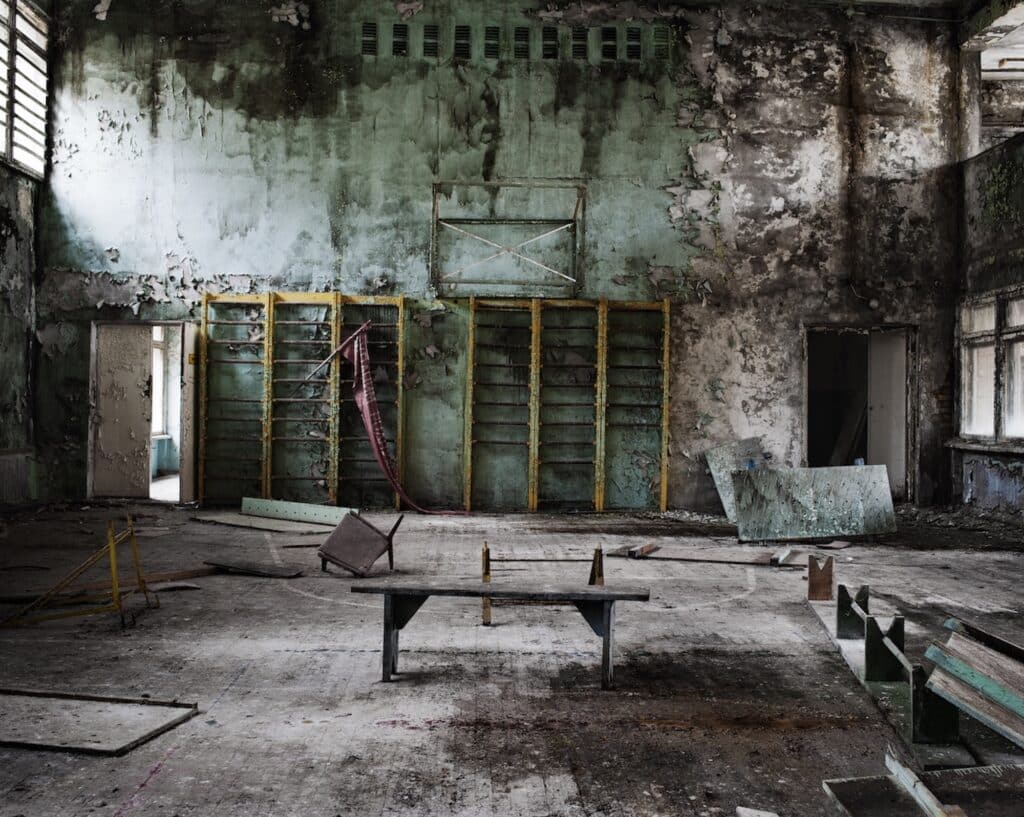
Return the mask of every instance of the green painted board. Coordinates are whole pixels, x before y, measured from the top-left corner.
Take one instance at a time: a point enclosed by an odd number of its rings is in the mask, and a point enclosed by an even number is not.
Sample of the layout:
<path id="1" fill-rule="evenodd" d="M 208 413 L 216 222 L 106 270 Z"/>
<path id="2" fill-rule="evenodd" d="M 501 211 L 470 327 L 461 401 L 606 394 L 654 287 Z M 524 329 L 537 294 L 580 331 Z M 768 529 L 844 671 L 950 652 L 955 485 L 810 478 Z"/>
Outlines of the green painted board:
<path id="1" fill-rule="evenodd" d="M 242 499 L 241 511 L 243 515 L 300 522 L 309 522 L 336 526 L 349 513 L 359 514 L 357 509 L 293 502 L 246 497 Z"/>
<path id="2" fill-rule="evenodd" d="M 896 530 L 895 517 L 887 471 L 885 465 L 817 468 L 771 469 L 733 472 L 732 477 L 736 500 L 737 525 L 740 541 L 788 540 L 891 533 Z"/>

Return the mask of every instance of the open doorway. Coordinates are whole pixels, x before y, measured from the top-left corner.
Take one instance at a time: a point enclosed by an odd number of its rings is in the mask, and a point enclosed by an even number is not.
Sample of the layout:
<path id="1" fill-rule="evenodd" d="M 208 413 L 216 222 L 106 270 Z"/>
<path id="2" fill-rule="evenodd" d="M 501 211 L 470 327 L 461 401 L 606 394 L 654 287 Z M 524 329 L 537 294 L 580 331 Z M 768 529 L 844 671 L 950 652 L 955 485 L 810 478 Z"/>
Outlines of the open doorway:
<path id="1" fill-rule="evenodd" d="M 129 323 L 95 323 L 92 334 L 91 400 L 88 493 L 92 497 L 143 497 L 162 502 L 178 502 L 194 500 L 193 431 L 195 325 L 178 323 L 143 324 Z"/>
<path id="2" fill-rule="evenodd" d="M 907 329 L 858 329 L 826 327 L 807 331 L 807 464 L 812 467 L 860 464 L 886 464 L 894 499 L 909 499 L 908 458 L 909 420 L 907 399 L 909 366 L 908 362 L 910 334 Z"/>
<path id="3" fill-rule="evenodd" d="M 150 498 L 157 501 L 177 503 L 180 499 L 181 423 L 181 359 L 182 355 L 181 330 L 179 326 L 154 325 L 151 330 L 151 395 Z"/>

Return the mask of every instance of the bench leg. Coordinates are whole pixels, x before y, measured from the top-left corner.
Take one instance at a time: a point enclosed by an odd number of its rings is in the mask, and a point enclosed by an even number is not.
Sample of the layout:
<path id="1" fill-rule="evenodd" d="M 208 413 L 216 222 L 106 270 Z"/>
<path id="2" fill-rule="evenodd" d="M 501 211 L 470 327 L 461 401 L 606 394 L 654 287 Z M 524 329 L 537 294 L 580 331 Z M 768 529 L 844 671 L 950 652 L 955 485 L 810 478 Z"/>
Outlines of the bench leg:
<path id="1" fill-rule="evenodd" d="M 384 613 L 382 675 L 382 681 L 390 681 L 392 673 L 397 673 L 399 642 L 399 632 L 411 619 L 415 613 L 426 601 L 426 596 L 408 596 L 385 593 L 384 598 Z"/>
<path id="2" fill-rule="evenodd" d="M 613 674 L 614 640 L 613 636 L 614 624 L 614 601 L 605 601 L 603 607 L 603 613 L 602 617 L 603 629 L 602 674 L 602 688 L 607 690 L 613 688 Z"/>
<path id="3" fill-rule="evenodd" d="M 395 626 L 394 613 L 394 597 L 390 594 L 385 594 L 384 599 L 383 653 L 382 660 L 382 681 L 387 682 L 391 680 L 391 674 L 396 671 L 397 659 L 396 653 L 397 649 L 397 636 L 398 632 Z"/>
<path id="4" fill-rule="evenodd" d="M 326 559 L 321 559 L 321 570 L 322 572 L 326 572 L 328 571 Z"/>

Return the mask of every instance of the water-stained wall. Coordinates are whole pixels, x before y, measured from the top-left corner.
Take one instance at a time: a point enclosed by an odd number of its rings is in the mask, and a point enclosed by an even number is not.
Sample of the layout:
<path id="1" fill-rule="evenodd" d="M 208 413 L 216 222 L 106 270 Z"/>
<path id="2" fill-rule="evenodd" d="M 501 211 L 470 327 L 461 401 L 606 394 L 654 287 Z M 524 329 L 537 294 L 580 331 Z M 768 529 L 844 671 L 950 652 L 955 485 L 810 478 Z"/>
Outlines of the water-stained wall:
<path id="1" fill-rule="evenodd" d="M 1024 286 L 1024 135 L 1017 135 L 964 164 L 964 291 L 970 297 L 1018 291 Z M 954 469 L 963 502 L 981 509 L 1020 516 L 1024 511 L 1024 447 L 1020 439 L 1008 439 L 997 443 L 966 442 L 958 447 L 954 461 Z"/>
<path id="2" fill-rule="evenodd" d="M 431 184 L 438 181 L 567 182 L 586 186 L 586 238 L 580 298 L 673 299 L 670 505 L 714 509 L 718 500 L 699 453 L 720 441 L 761 434 L 779 463 L 800 464 L 804 455 L 803 327 L 816 324 L 908 325 L 916 329 L 913 483 L 922 502 L 945 496 L 950 471 L 942 443 L 951 434 L 952 316 L 948 295 L 956 286 L 958 57 L 952 30 L 942 24 L 813 10 L 800 14 L 736 4 L 705 10 L 665 10 L 664 4 L 633 2 L 456 3 L 286 2 L 279 4 L 204 0 L 115 0 L 98 16 L 91 0 L 63 4 L 58 20 L 52 183 L 43 207 L 39 386 L 55 399 L 40 410 L 40 444 L 48 494 L 77 497 L 84 489 L 88 320 L 195 317 L 201 291 L 330 290 L 370 294 L 408 294 L 418 314 L 444 309 L 443 316 L 410 322 L 409 491 L 425 501 L 457 505 L 461 497 L 461 417 L 466 323 L 464 305 L 437 303 L 430 276 Z M 590 27 L 589 58 L 571 59 L 571 26 Z M 454 26 L 470 26 L 471 58 L 452 60 Z M 617 26 L 619 59 L 601 60 L 601 26 Z M 560 57 L 544 59 L 541 40 L 543 25 L 559 27 Z M 626 58 L 626 22 L 643 30 L 643 59 Z M 392 57 L 392 23 L 409 25 L 409 55 Z M 484 33 L 489 25 L 502 29 L 502 58 L 485 58 Z M 363 21 L 378 22 L 378 56 L 362 56 Z M 517 59 L 511 38 L 514 27 L 528 28 L 533 58 Z M 423 58 L 423 29 L 438 24 L 440 58 Z M 672 32 L 667 54 L 650 59 L 655 27 Z M 489 210 L 489 198 L 465 194 L 458 204 Z"/>
<path id="3" fill-rule="evenodd" d="M 26 177 L 0 166 L 0 484 L 0 504 L 26 501 L 30 496 L 28 451 L 31 447 L 31 378 L 32 334 L 34 329 L 35 211 L 36 184 Z"/>

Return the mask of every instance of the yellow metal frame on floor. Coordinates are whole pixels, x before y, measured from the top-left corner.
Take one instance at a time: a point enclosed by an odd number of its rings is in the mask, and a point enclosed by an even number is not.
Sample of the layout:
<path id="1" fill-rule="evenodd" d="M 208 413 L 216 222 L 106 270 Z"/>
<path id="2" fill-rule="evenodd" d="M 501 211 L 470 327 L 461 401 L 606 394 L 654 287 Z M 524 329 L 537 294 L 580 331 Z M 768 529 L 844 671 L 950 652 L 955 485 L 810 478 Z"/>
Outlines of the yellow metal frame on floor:
<path id="1" fill-rule="evenodd" d="M 529 310 L 531 317 L 531 337 L 529 411 L 528 511 L 537 511 L 539 495 L 540 393 L 542 358 L 541 340 L 542 312 L 544 308 L 589 309 L 597 310 L 595 408 L 595 441 L 593 502 L 595 511 L 603 512 L 605 508 L 607 403 L 608 395 L 608 316 L 610 311 L 661 312 L 663 316 L 661 352 L 662 404 L 660 451 L 660 485 L 659 506 L 662 513 L 667 510 L 668 486 L 670 371 L 670 303 L 668 299 L 653 302 L 561 299 L 489 299 L 473 297 L 469 299 L 466 391 L 464 407 L 463 460 L 463 497 L 465 510 L 472 511 L 473 427 L 475 399 L 475 360 L 477 311 L 481 308 L 519 310 Z"/>
<path id="2" fill-rule="evenodd" d="M 263 327 L 263 358 L 259 362 L 263 367 L 261 403 L 261 444 L 260 485 L 262 498 L 273 499 L 272 470 L 273 394 L 275 307 L 279 305 L 319 305 L 329 307 L 332 349 L 336 349 L 342 340 L 344 306 L 392 306 L 397 308 L 397 397 L 396 460 L 400 480 L 405 478 L 404 438 L 405 434 L 404 385 L 405 363 L 405 296 L 362 296 L 337 293 L 270 292 L 262 294 L 231 294 L 203 293 L 199 344 L 200 358 L 200 432 L 198 465 L 199 503 L 203 503 L 206 491 L 206 467 L 209 393 L 208 382 L 210 367 L 208 347 L 211 305 L 254 305 L 263 307 L 263 319 L 255 323 Z M 328 499 L 333 504 L 337 504 L 340 472 L 340 362 L 337 357 L 331 362 L 328 377 L 328 392 L 330 404 L 328 474 Z M 395 494 L 395 507 L 399 508 L 400 498 Z"/>
<path id="3" fill-rule="evenodd" d="M 0 623 L 4 627 L 18 626 L 51 620 L 109 612 L 118 612 L 124 625 L 124 597 L 135 590 L 143 593 L 147 607 L 159 607 L 159 597 L 151 593 L 146 583 L 141 565 L 133 520 L 129 514 L 125 530 L 116 533 L 113 521 L 108 523 L 106 543 L 53 587 Z M 86 571 L 102 560 L 105 556 L 109 558 L 111 585 L 109 593 L 79 597 L 83 602 L 110 599 L 94 606 L 49 613 L 32 613 L 39 610 L 45 610 L 53 603 L 61 603 L 60 594 L 67 590 Z M 136 581 L 136 588 L 122 593 L 119 573 L 117 547 L 127 541 L 130 547 Z"/>

